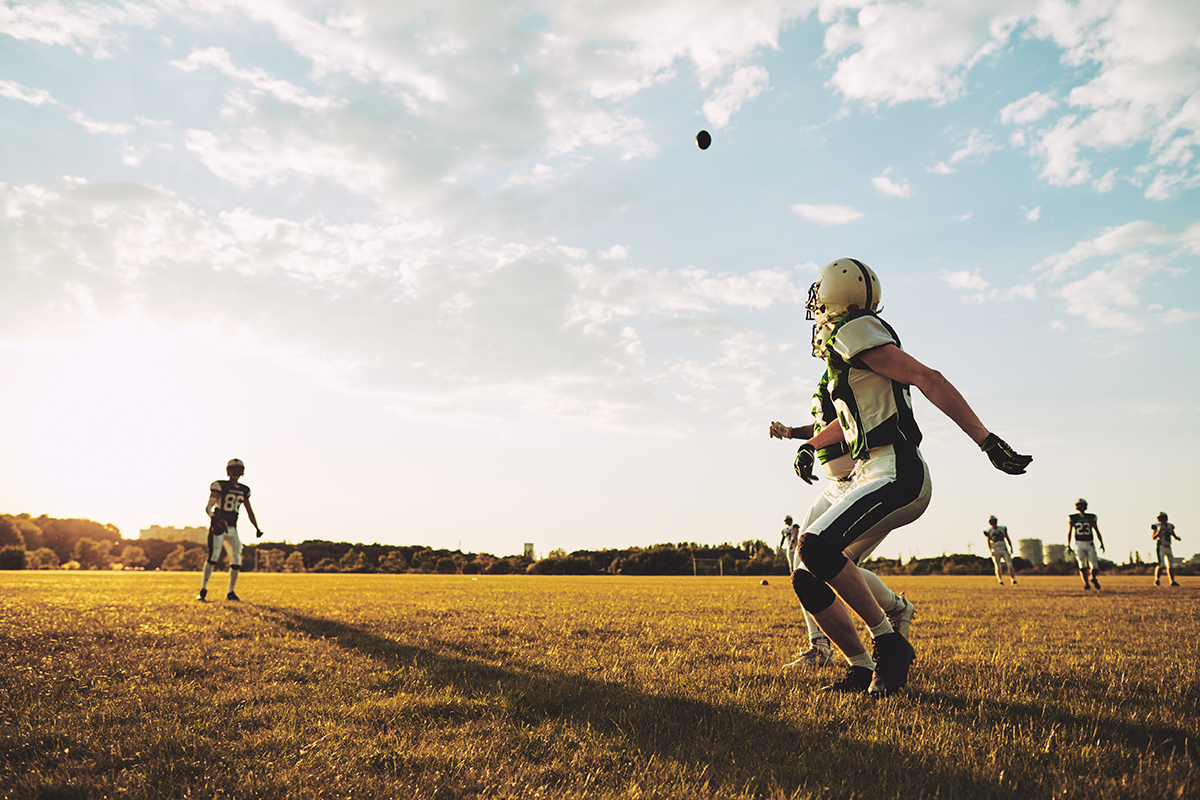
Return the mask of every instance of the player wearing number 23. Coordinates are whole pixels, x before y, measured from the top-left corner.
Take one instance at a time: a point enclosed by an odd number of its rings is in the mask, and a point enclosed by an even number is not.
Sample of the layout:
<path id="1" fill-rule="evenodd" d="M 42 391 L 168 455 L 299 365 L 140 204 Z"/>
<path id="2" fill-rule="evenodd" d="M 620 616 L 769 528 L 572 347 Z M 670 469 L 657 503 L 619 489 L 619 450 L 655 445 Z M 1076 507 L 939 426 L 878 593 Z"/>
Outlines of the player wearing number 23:
<path id="1" fill-rule="evenodd" d="M 208 538 L 208 556 L 203 571 L 202 586 L 196 599 L 202 602 L 207 599 L 207 586 L 212 573 L 219 560 L 222 550 L 228 551 L 230 570 L 227 599 L 231 601 L 240 600 L 234 590 L 241 570 L 243 547 L 238 534 L 237 525 L 240 510 L 243 506 L 250 521 L 255 526 L 257 538 L 264 534 L 259 529 L 250 501 L 250 488 L 238 480 L 244 475 L 244 463 L 239 459 L 230 459 L 226 468 L 228 479 L 214 481 L 210 486 L 210 495 L 205 509 L 210 518 Z"/>

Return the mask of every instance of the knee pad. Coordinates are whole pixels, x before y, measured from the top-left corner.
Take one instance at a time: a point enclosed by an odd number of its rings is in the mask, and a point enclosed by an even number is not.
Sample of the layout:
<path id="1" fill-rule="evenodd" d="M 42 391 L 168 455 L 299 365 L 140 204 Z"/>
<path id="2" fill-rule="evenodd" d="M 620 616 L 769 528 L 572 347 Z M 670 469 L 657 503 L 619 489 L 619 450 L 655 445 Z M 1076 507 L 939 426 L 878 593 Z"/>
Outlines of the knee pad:
<path id="1" fill-rule="evenodd" d="M 837 576 L 845 566 L 848 560 L 842 552 L 826 541 L 820 535 L 806 533 L 800 538 L 798 551 L 805 566 L 815 577 L 824 582 L 828 581 Z"/>
<path id="2" fill-rule="evenodd" d="M 233 571 L 240 571 L 242 565 L 238 564 L 231 564 L 230 566 L 230 570 Z"/>
<path id="3" fill-rule="evenodd" d="M 806 569 L 798 569 L 792 575 L 792 586 L 803 607 L 811 614 L 817 614 L 829 608 L 835 600 L 835 594 L 829 586 Z"/>
<path id="4" fill-rule="evenodd" d="M 209 560 L 206 562 L 210 565 L 214 567 L 218 566 L 218 561 Z"/>

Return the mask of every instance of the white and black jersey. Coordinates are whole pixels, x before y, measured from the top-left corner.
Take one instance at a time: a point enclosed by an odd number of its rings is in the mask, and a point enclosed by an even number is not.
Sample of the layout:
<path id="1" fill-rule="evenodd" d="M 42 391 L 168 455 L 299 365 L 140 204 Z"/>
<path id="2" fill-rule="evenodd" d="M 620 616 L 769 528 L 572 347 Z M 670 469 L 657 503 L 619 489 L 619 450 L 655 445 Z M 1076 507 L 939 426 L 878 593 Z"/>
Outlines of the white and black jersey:
<path id="1" fill-rule="evenodd" d="M 1006 542 L 1008 535 L 1006 526 L 993 526 L 983 532 L 987 538 L 991 546 L 1002 545 L 1007 546 Z"/>
<path id="2" fill-rule="evenodd" d="M 230 527 L 236 527 L 241 505 L 250 498 L 250 487 L 232 480 L 217 480 L 210 485 L 210 492 L 218 497 L 213 516 L 214 520 L 220 519 Z"/>
<path id="3" fill-rule="evenodd" d="M 922 436 L 913 415 L 909 386 L 872 371 L 861 359 L 861 354 L 874 348 L 890 344 L 900 347 L 900 341 L 893 328 L 871 311 L 861 311 L 848 316 L 835 327 L 827 345 L 827 359 L 829 392 L 851 454 L 856 460 L 864 459 L 872 448 L 905 443 L 915 448 L 920 444 Z"/>
<path id="4" fill-rule="evenodd" d="M 1158 542 L 1160 546 L 1164 545 L 1170 547 L 1172 541 L 1175 536 L 1175 527 L 1173 523 L 1166 522 L 1156 523 L 1151 525 L 1153 536 Z"/>
<path id="5" fill-rule="evenodd" d="M 1097 524 L 1097 515 L 1089 513 L 1077 513 L 1069 515 L 1069 522 L 1070 522 L 1075 541 L 1082 543 L 1091 543 L 1094 539 L 1094 531 Z"/>

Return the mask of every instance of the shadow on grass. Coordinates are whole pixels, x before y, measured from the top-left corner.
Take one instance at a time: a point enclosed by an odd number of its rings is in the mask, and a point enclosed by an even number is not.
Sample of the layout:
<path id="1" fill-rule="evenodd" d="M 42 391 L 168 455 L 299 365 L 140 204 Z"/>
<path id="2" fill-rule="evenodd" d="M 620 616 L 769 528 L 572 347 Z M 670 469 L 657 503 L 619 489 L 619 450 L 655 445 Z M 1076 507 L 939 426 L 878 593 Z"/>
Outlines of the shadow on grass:
<path id="1" fill-rule="evenodd" d="M 685 765 L 694 776 L 703 775 L 709 789 L 730 793 L 783 791 L 787 796 L 800 789 L 822 796 L 922 796 L 940 790 L 944 795 L 978 798 L 1007 797 L 1011 794 L 979 778 L 949 756 L 939 760 L 907 751 L 894 743 L 868 742 L 847 738 L 839 732 L 847 715 L 874 714 L 873 701 L 865 697 L 833 698 L 813 693 L 812 703 L 829 703 L 829 713 L 817 721 L 789 722 L 779 714 L 781 703 L 764 701 L 757 708 L 702 701 L 689 697 L 639 690 L 628 685 L 534 665 L 483 645 L 465 646 L 422 635 L 424 645 L 407 644 L 349 624 L 269 606 L 255 607 L 294 633 L 330 641 L 345 650 L 373 659 L 388 669 L 415 668 L 422 670 L 421 684 L 434 690 L 449 688 L 480 701 L 489 709 L 487 716 L 517 732 L 548 721 L 606 739 L 609 748 L 622 754 L 626 770 L 655 761 Z"/>

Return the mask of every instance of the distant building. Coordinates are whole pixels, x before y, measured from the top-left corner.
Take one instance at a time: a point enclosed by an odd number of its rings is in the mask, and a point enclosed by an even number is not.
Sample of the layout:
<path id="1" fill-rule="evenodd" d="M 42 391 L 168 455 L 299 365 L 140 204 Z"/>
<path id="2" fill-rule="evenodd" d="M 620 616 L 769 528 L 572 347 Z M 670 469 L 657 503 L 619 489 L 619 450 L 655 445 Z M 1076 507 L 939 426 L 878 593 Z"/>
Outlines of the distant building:
<path id="1" fill-rule="evenodd" d="M 534 543 L 524 543 L 524 556 L 526 559 L 535 560 L 534 549 Z"/>
<path id="2" fill-rule="evenodd" d="M 1044 554 L 1045 562 L 1049 564 L 1067 561 L 1067 546 L 1060 544 L 1047 544 L 1044 548 Z"/>
<path id="3" fill-rule="evenodd" d="M 139 539 L 157 539 L 165 541 L 188 541 L 207 544 L 208 527 L 191 527 L 177 528 L 173 526 L 151 526 L 146 529 L 142 529 L 139 534 Z"/>
<path id="4" fill-rule="evenodd" d="M 1035 566 L 1041 566 L 1044 564 L 1043 555 L 1043 545 L 1042 540 L 1038 539 L 1027 538 L 1018 540 L 1018 553 L 1020 557 L 1028 561 Z"/>

